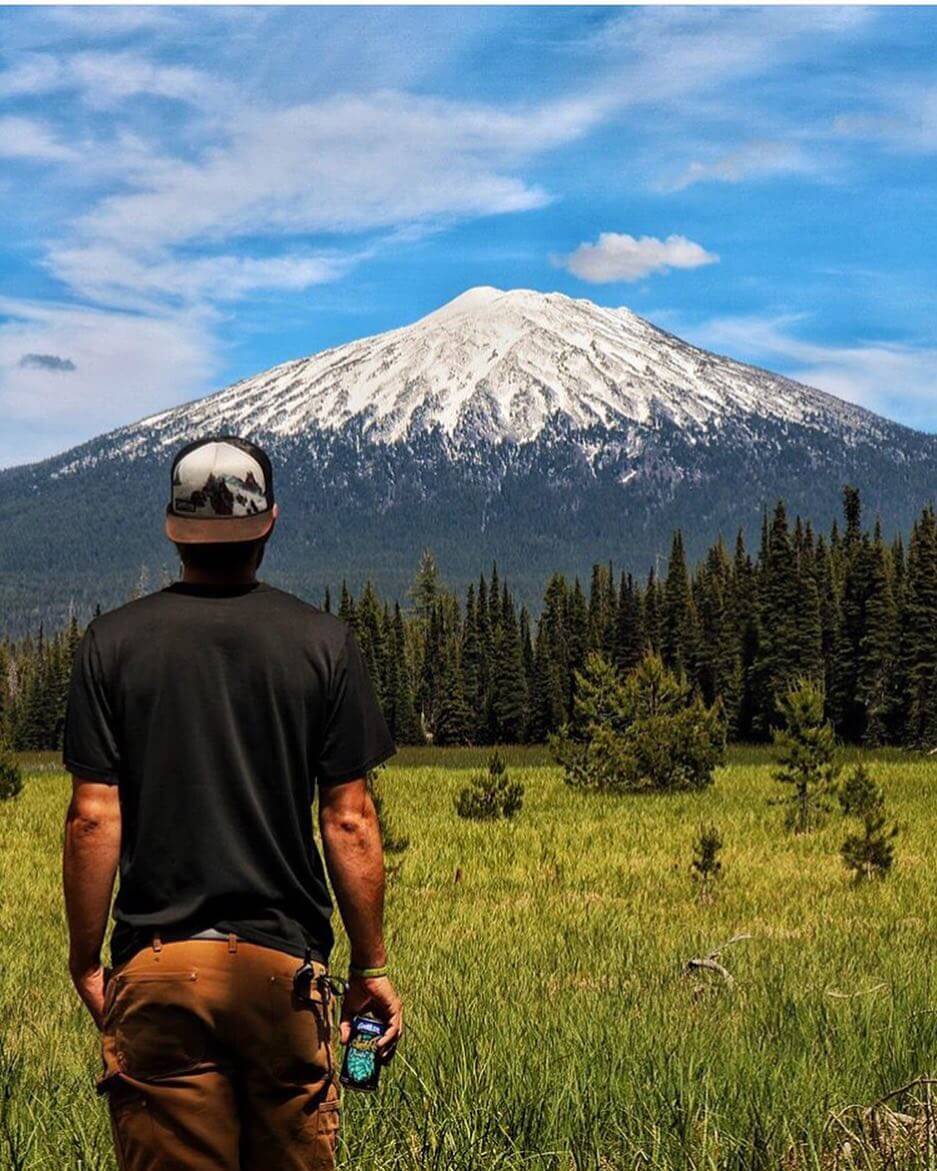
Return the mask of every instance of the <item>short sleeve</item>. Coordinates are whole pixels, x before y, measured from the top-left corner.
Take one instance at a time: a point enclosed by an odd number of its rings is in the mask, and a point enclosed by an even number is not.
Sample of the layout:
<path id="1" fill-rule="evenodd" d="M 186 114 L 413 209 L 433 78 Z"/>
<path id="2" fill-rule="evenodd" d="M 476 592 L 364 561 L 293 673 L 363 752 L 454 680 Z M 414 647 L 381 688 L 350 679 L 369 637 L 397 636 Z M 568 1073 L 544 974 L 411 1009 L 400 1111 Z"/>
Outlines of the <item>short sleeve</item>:
<path id="1" fill-rule="evenodd" d="M 340 658 L 336 665 L 329 696 L 322 743 L 317 763 L 317 778 L 320 783 L 334 783 L 351 780 L 361 776 L 393 755 L 396 749 L 377 699 L 363 655 L 353 633 L 349 628 Z"/>
<path id="2" fill-rule="evenodd" d="M 73 665 L 67 704 L 64 734 L 63 763 L 66 769 L 74 775 L 111 784 L 118 784 L 120 758 L 113 713 L 107 691 L 93 625 L 87 628 L 77 648 Z"/>

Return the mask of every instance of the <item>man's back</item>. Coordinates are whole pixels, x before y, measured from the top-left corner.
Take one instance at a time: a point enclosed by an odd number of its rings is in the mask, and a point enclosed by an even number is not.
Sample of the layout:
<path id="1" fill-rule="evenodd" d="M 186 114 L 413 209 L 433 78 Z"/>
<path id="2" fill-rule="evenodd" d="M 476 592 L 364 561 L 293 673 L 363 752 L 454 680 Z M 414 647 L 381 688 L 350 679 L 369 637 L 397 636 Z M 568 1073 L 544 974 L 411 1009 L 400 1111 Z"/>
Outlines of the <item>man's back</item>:
<path id="1" fill-rule="evenodd" d="M 107 1098 L 118 1162 L 123 1171 L 187 1168 L 200 1171 L 333 1171 L 339 1123 L 339 1081 L 332 1051 L 329 898 L 323 862 L 314 843 L 311 806 L 318 788 L 318 822 L 326 865 L 349 941 L 351 961 L 342 999 L 341 1040 L 349 1043 L 353 1019 L 365 1011 L 383 1024 L 373 1059 L 390 1061 L 402 1030 L 402 1006 L 388 974 L 383 929 L 384 873 L 378 814 L 367 783 L 367 771 L 394 753 L 394 746 L 355 638 L 345 623 L 256 578 L 279 513 L 269 456 L 249 439 L 221 434 L 187 442 L 173 457 L 164 529 L 183 563 L 181 581 L 93 620 L 77 649 L 69 693 L 63 756 L 74 785 L 65 823 L 63 870 L 71 979 L 100 1032 L 100 1071 L 94 1089 Z M 117 869 L 121 873 L 109 970 L 101 957 Z"/>
<path id="2" fill-rule="evenodd" d="M 284 592 L 258 581 L 243 585 L 211 586 L 179 582 L 95 619 L 79 648 L 66 728 L 65 763 L 72 773 L 119 784 L 123 829 L 112 955 L 115 966 L 128 957 L 160 926 L 168 938 L 212 927 L 301 956 L 307 944 L 325 962 L 332 944 L 331 909 L 322 863 L 313 841 L 311 809 L 315 785 L 357 777 L 394 752 L 359 649 L 347 624 Z"/>

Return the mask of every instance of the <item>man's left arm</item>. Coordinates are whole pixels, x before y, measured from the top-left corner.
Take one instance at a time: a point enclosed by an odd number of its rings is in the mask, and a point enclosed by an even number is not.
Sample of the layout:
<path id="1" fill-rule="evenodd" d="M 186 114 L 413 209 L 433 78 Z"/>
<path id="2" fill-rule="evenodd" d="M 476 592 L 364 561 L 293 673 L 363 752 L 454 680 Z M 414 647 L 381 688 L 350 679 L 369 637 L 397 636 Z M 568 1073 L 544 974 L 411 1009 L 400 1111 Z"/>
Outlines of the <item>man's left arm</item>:
<path id="1" fill-rule="evenodd" d="M 103 1026 L 103 1012 L 105 973 L 101 960 L 101 952 L 106 932 L 115 877 L 119 863 L 121 839 L 121 816 L 117 786 L 73 776 L 73 791 L 65 822 L 63 861 L 63 883 L 69 934 L 69 970 L 76 989 L 89 1010 L 99 1031 Z"/>

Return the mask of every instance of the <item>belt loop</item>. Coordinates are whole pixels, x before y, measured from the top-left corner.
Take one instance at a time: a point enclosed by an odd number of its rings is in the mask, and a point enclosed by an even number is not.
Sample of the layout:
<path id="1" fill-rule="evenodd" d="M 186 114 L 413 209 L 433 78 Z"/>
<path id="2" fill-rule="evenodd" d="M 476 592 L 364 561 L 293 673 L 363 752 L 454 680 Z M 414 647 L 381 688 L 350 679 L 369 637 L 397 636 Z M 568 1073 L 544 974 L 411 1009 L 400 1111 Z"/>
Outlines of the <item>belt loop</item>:
<path id="1" fill-rule="evenodd" d="M 155 952 L 160 952 L 162 945 L 160 934 L 158 931 L 154 931 L 152 942 L 152 947 Z"/>
<path id="2" fill-rule="evenodd" d="M 228 933 L 228 952 L 233 954 L 237 952 L 237 936 L 233 933 Z"/>

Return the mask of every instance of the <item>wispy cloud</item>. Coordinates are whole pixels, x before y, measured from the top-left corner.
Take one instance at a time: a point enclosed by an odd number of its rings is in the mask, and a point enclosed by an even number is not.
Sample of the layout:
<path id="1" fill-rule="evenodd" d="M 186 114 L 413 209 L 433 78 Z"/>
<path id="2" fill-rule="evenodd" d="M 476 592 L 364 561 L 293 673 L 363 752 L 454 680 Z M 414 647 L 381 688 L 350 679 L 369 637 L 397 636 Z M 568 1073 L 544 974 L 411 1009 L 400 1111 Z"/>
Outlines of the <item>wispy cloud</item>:
<path id="1" fill-rule="evenodd" d="M 661 180 L 657 185 L 657 190 L 674 192 L 683 190 L 696 183 L 713 182 L 737 183 L 753 179 L 764 179 L 786 174 L 813 174 L 819 170 L 817 163 L 804 149 L 800 142 L 763 140 L 750 142 L 729 151 L 715 154 L 706 160 L 698 159 L 691 162 L 672 178 Z"/>
<path id="2" fill-rule="evenodd" d="M 833 133 L 841 137 L 879 142 L 892 150 L 929 153 L 937 150 L 937 85 L 930 79 L 915 82 L 897 77 L 885 89 L 877 88 L 870 96 L 871 101 L 866 108 L 838 115 L 833 121 Z"/>
<path id="3" fill-rule="evenodd" d="M 664 239 L 647 236 L 636 238 L 627 234 L 605 232 L 600 234 L 596 243 L 583 243 L 569 255 L 557 258 L 556 262 L 579 278 L 591 283 L 632 282 L 654 273 L 665 273 L 673 269 L 693 269 L 718 262 L 718 256 L 683 236 L 672 235 Z"/>
<path id="4" fill-rule="evenodd" d="M 265 257 L 249 257 L 236 254 L 178 257 L 167 249 L 123 250 L 107 242 L 85 246 L 52 248 L 47 261 L 50 270 L 70 288 L 98 304 L 158 312 L 168 303 L 183 305 L 233 304 L 254 294 L 275 290 L 300 291 L 339 279 L 367 253 L 310 253 L 306 250 Z"/>
<path id="5" fill-rule="evenodd" d="M 23 55 L 14 66 L 0 72 L 0 97 L 33 97 L 57 92 L 80 91 L 88 106 L 105 108 L 130 97 L 142 94 L 202 104 L 217 88 L 208 74 L 188 67 L 154 62 L 134 52 L 96 51 L 63 55 L 40 53 Z"/>
<path id="6" fill-rule="evenodd" d="M 73 163 L 78 155 L 74 148 L 60 139 L 52 128 L 41 121 L 31 118 L 13 115 L 0 118 L 0 157 L 50 163 Z"/>

